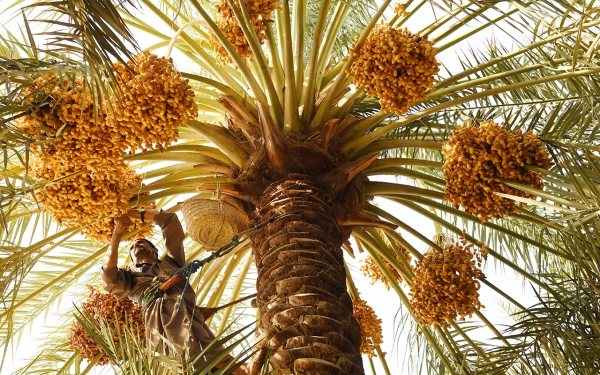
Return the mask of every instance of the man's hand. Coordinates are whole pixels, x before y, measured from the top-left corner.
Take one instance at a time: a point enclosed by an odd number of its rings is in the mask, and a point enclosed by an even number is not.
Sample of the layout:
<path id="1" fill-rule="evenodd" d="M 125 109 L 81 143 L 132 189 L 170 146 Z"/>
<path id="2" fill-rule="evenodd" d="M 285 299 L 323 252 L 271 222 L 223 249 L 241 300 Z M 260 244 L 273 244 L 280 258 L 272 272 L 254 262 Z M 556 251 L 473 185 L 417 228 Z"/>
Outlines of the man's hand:
<path id="1" fill-rule="evenodd" d="M 131 219 L 126 215 L 124 215 L 117 218 L 114 230 L 116 233 L 121 235 L 125 233 L 128 229 L 132 223 Z"/>

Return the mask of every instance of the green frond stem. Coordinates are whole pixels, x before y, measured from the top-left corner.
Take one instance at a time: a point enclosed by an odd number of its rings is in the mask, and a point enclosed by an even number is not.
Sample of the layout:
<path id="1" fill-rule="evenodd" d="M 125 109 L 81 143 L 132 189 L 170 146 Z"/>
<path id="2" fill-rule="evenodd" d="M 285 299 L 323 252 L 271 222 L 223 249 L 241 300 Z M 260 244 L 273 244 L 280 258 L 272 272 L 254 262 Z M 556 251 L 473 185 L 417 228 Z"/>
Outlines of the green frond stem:
<path id="1" fill-rule="evenodd" d="M 284 25 L 283 16 L 283 10 L 281 7 L 277 7 L 274 12 L 275 16 L 275 25 L 277 28 L 277 39 L 278 43 L 277 44 L 278 56 L 282 57 L 281 61 L 283 69 L 285 70 L 285 63 L 283 59 L 285 53 L 284 49 L 285 49 L 284 43 L 285 37 Z M 285 76 L 285 71 L 283 75 Z M 285 83 L 285 77 L 284 81 Z"/>
<path id="2" fill-rule="evenodd" d="M 405 196 L 410 195 L 425 197 L 436 199 L 444 199 L 444 194 L 439 192 L 409 185 L 383 182 L 370 182 L 365 185 L 365 194 L 371 196 L 378 196 L 386 198 L 393 197 L 399 195 Z"/>
<path id="3" fill-rule="evenodd" d="M 510 346 L 510 344 L 506 339 L 488 319 L 478 310 L 475 310 L 475 313 L 478 318 L 496 335 L 496 337 L 502 341 L 504 345 L 509 346 Z"/>
<path id="4" fill-rule="evenodd" d="M 233 165 L 229 158 L 218 149 L 206 150 L 192 152 L 172 151 L 167 151 L 161 152 L 157 150 L 144 152 L 132 155 L 125 156 L 123 160 L 127 161 L 141 160 L 164 161 L 175 161 L 197 163 L 211 163 L 216 160 L 229 166 Z"/>
<path id="5" fill-rule="evenodd" d="M 374 205 L 368 204 L 365 208 L 365 210 L 381 217 L 397 225 L 401 229 L 409 233 L 417 238 L 426 245 L 431 248 L 435 249 L 437 251 L 442 252 L 443 250 L 441 247 L 422 234 L 418 231 L 413 228 L 409 225 L 400 220 L 393 215 Z M 410 251 L 413 256 L 418 260 L 423 259 L 423 255 L 408 243 L 402 236 L 399 236 L 395 239 L 402 244 L 406 249 Z"/>
<path id="6" fill-rule="evenodd" d="M 17 252 L 3 259 L 0 259 L 0 268 L 4 269 L 5 265 L 18 259 L 24 256 L 28 256 L 33 253 L 40 250 L 45 246 L 49 244 L 58 244 L 54 246 L 56 246 L 75 234 L 82 228 L 66 228 L 55 234 L 47 237 L 29 246 L 24 248 Z"/>
<path id="7" fill-rule="evenodd" d="M 247 96 L 249 94 L 242 87 L 242 85 L 236 75 L 232 75 L 230 71 L 223 67 L 216 67 L 216 60 L 209 55 L 206 51 L 198 46 L 193 46 L 191 51 L 183 48 L 179 48 L 180 52 L 184 54 L 189 59 L 198 65 L 202 69 L 212 76 L 220 79 L 224 82 L 223 86 L 229 88 L 232 92 L 229 94 L 225 94 L 235 98 L 242 103 L 244 103 L 243 99 L 239 99 Z M 249 109 L 256 111 L 254 103 L 248 103 Z M 193 49 L 197 47 L 197 51 Z"/>
<path id="8" fill-rule="evenodd" d="M 78 359 L 80 355 L 79 351 L 77 350 L 70 356 L 68 360 L 66 360 L 63 366 L 57 371 L 56 375 L 67 374 L 71 373 L 69 372 L 70 368 L 76 359 Z"/>
<path id="9" fill-rule="evenodd" d="M 285 85 L 285 80 L 283 68 L 278 46 L 276 43 L 276 38 L 273 29 L 273 22 L 267 22 L 266 25 L 267 44 L 269 49 L 270 55 L 270 59 L 272 63 L 272 67 L 273 73 L 271 74 L 271 78 L 273 82 L 278 96 L 281 103 Z"/>
<path id="10" fill-rule="evenodd" d="M 345 154 L 353 156 L 366 146 L 388 133 L 405 125 L 418 120 L 427 115 L 447 109 L 468 102 L 506 92 L 513 91 L 518 89 L 550 82 L 564 80 L 572 78 L 600 73 L 600 68 L 594 68 L 559 74 L 538 78 L 482 91 L 449 101 L 438 104 L 424 110 L 408 115 L 400 120 L 380 127 L 365 135 L 361 138 L 355 139 L 346 144 L 342 150 Z"/>
<path id="11" fill-rule="evenodd" d="M 180 27 L 172 38 L 167 47 L 166 54 L 165 52 L 165 57 L 169 58 L 171 55 L 174 46 L 177 40 L 177 39 L 183 31 L 185 29 L 190 26 L 197 25 L 195 24 L 200 24 L 205 25 L 205 22 L 202 20 L 190 20 Z"/>
<path id="12" fill-rule="evenodd" d="M 104 354 L 105 353 L 99 352 L 88 364 L 85 369 L 78 374 L 79 375 L 85 375 L 89 373 L 96 365 L 100 360 Z"/>
<path id="13" fill-rule="evenodd" d="M 455 38 L 452 40 L 444 44 L 437 47 L 438 53 L 440 53 L 445 50 L 465 40 L 474 35 L 476 35 L 483 30 L 491 26 L 497 25 L 501 21 L 505 19 L 510 17 L 519 11 L 519 9 L 515 8 L 493 19 L 488 22 L 484 23 L 478 27 L 472 29 L 468 32 Z M 436 42 L 439 42 L 449 36 L 454 30 L 454 29 L 459 27 L 458 23 L 452 28 L 450 28 L 440 35 L 436 37 Z"/>
<path id="14" fill-rule="evenodd" d="M 213 291 L 213 286 L 218 279 L 220 274 L 223 272 L 223 269 L 228 263 L 229 256 L 228 258 L 218 258 L 209 264 L 209 268 L 205 267 L 204 268 L 197 279 L 192 284 L 195 290 L 203 291 L 197 298 L 197 304 L 204 305 L 210 308 L 209 302 L 204 302 L 209 292 Z M 237 247 L 239 248 L 235 250 L 232 255 L 240 251 L 241 247 Z"/>
<path id="15" fill-rule="evenodd" d="M 253 54 L 253 58 L 259 69 L 260 76 L 266 88 L 267 99 L 269 103 L 269 110 L 276 123 L 280 123 L 280 120 L 283 116 L 283 108 L 271 76 L 266 58 L 264 54 L 255 31 L 253 27 L 249 27 L 248 25 L 252 25 L 249 15 L 245 6 L 241 6 L 241 11 L 238 9 L 233 0 L 228 0 L 229 5 L 235 16 L 248 42 Z"/>
<path id="16" fill-rule="evenodd" d="M 168 197 L 172 197 L 177 195 L 184 194 L 197 193 L 196 188 L 188 187 L 177 187 L 175 188 L 171 188 L 160 191 L 149 195 L 149 196 L 142 198 L 137 201 L 138 205 L 143 205 L 141 204 L 149 203 L 161 198 Z M 212 194 L 207 194 L 202 197 L 210 197 Z"/>
<path id="17" fill-rule="evenodd" d="M 455 233 L 458 236 L 462 236 L 470 242 L 476 244 L 478 240 L 474 237 L 466 233 L 461 230 L 447 221 L 435 215 L 413 202 L 401 198 L 399 199 L 391 199 L 394 201 L 401 204 L 426 217 L 439 223 L 450 231 Z M 547 284 L 533 276 L 532 274 L 524 270 L 510 260 L 491 248 L 488 248 L 489 254 L 513 270 L 524 278 L 532 282 L 547 291 L 554 294 L 555 292 Z"/>
<path id="18" fill-rule="evenodd" d="M 331 55 L 335 41 L 343 22 L 343 20 L 346 16 L 350 7 L 346 1 L 339 1 L 336 6 L 330 20 L 318 53 L 317 65 L 316 69 L 317 75 L 315 82 L 315 86 L 322 89 L 326 83 L 322 83 L 323 76 L 327 67 L 327 65 L 331 63 Z M 339 62 L 339 71 L 335 75 L 330 76 L 331 80 L 337 76 L 342 71 L 344 64 L 343 62 Z"/>
<path id="19" fill-rule="evenodd" d="M 195 166 L 190 166 L 188 169 L 182 170 L 171 174 L 155 181 L 152 183 L 162 183 L 172 181 L 176 181 L 186 179 L 192 177 L 211 177 L 216 178 L 218 177 L 215 172 L 210 171 L 206 170 L 202 170 L 194 167 Z M 220 177 L 223 177 L 222 174 Z"/>
<path id="20" fill-rule="evenodd" d="M 417 172 L 413 174 L 408 173 L 404 172 L 409 176 L 406 177 L 411 177 L 416 180 L 416 181 L 421 188 L 427 188 L 428 184 L 423 181 L 427 181 L 441 185 L 440 188 L 445 187 L 445 180 L 436 178 L 429 175 L 423 173 Z M 437 222 L 433 222 L 434 229 L 436 234 L 442 233 L 442 226 Z M 432 207 L 427 207 L 433 215 L 438 216 L 436 209 Z M 419 178 L 419 174 L 425 177 Z M 410 170 L 406 170 L 410 172 L 415 172 Z M 382 173 L 386 173 L 385 169 Z M 399 173 L 403 173 L 401 170 Z M 397 168 L 400 169 L 405 169 L 403 168 Z"/>
<path id="21" fill-rule="evenodd" d="M 282 27 L 284 32 L 283 39 L 283 57 L 284 63 L 285 85 L 284 99 L 285 103 L 284 114 L 284 126 L 283 130 L 287 132 L 298 133 L 301 131 L 301 125 L 299 120 L 298 105 L 298 96 L 296 84 L 296 77 L 294 67 L 294 59 L 292 47 L 293 42 L 289 6 L 289 0 L 283 0 L 282 4 L 283 8 Z"/>
<path id="22" fill-rule="evenodd" d="M 369 246 L 363 246 L 380 269 L 394 290 L 395 290 L 402 302 L 407 308 L 409 312 L 415 321 L 419 322 L 419 327 L 424 334 L 429 343 L 438 355 L 441 361 L 446 365 L 448 370 L 453 374 L 457 374 L 434 336 L 431 332 L 429 327 L 422 325 L 414 315 L 411 306 L 410 302 L 407 296 L 399 286 L 397 281 L 387 268 L 381 259 L 376 251 Z M 369 235 L 361 229 L 358 234 L 354 232 L 359 228 L 355 228 L 353 231 L 357 238 L 363 241 L 363 239 L 369 243 Z M 450 351 L 454 350 L 451 346 L 446 348 Z"/>
<path id="23" fill-rule="evenodd" d="M 239 297 L 245 280 L 251 266 L 254 260 L 254 257 L 251 251 L 247 251 L 247 252 L 240 255 L 240 257 L 247 257 L 240 271 L 237 275 L 237 280 L 234 286 L 232 291 L 231 296 L 228 302 L 232 302 L 236 301 Z M 221 318 L 221 323 L 217 330 L 217 335 L 223 332 L 226 328 L 230 317 L 232 312 L 233 312 L 234 306 L 230 306 L 224 310 L 223 315 Z"/>
<path id="24" fill-rule="evenodd" d="M 167 166 L 167 167 L 160 168 L 149 171 L 143 173 L 145 179 L 150 179 L 167 175 L 176 174 L 176 173 L 186 171 L 192 168 L 196 164 L 187 162 L 185 163 L 181 163 Z"/>
<path id="25" fill-rule="evenodd" d="M 441 30 L 444 25 L 452 20 L 456 21 L 449 29 L 451 30 L 459 28 L 461 26 L 468 25 L 466 24 L 493 6 L 492 4 L 488 3 L 488 5 L 479 3 L 477 0 L 470 0 L 457 6 L 456 9 L 448 11 L 441 17 L 435 20 L 420 30 L 420 36 L 425 37 L 429 37 L 432 32 Z M 468 9 L 472 4 L 478 5 L 479 9 L 474 10 Z M 462 13 L 468 14 L 465 18 L 459 20 L 458 16 Z M 437 42 L 437 38 L 429 38 L 433 43 Z"/>
<path id="26" fill-rule="evenodd" d="M 333 104 L 335 105 L 329 116 L 327 116 L 327 122 L 331 119 L 337 119 L 345 117 L 351 110 L 356 108 L 356 105 L 360 103 L 365 99 L 367 95 L 364 89 L 358 89 L 352 92 L 348 87 L 349 96 L 347 93 L 343 92 L 339 97 L 334 100 Z M 338 105 L 343 99 L 345 101 Z"/>
<path id="27" fill-rule="evenodd" d="M 479 356 L 483 358 L 486 362 L 490 362 L 490 358 L 489 357 L 481 347 L 481 346 L 477 345 L 466 333 L 455 321 L 449 321 L 448 323 L 451 325 L 455 332 L 456 332 L 475 350 Z M 450 334 L 448 331 L 447 335 L 450 336 Z"/>
<path id="28" fill-rule="evenodd" d="M 386 175 L 393 175 L 409 177 L 413 179 L 419 179 L 423 181 L 427 181 L 433 184 L 438 184 L 440 189 L 445 188 L 446 180 L 432 176 L 428 174 L 407 168 L 399 167 L 389 167 L 387 168 L 382 168 L 376 171 L 366 171 L 365 175 L 369 176 Z M 425 188 L 425 185 L 420 187 Z"/>
<path id="29" fill-rule="evenodd" d="M 330 4 L 330 0 L 323 0 L 320 5 L 318 17 L 313 36 L 312 46 L 308 63 L 301 86 L 302 88 L 300 98 L 300 106 L 302 110 L 301 120 L 302 124 L 307 124 L 313 115 L 316 98 L 315 88 L 317 76 L 318 53 L 321 47 L 321 42 L 324 29 Z"/>
<path id="30" fill-rule="evenodd" d="M 374 365 L 373 360 L 370 356 L 367 356 L 367 361 L 368 359 L 371 370 L 371 374 L 373 375 L 377 375 L 376 372 Z"/>
<path id="31" fill-rule="evenodd" d="M 40 288 L 32 292 L 22 299 L 12 305 L 8 308 L 2 313 L 0 313 L 0 320 L 7 317 L 8 315 L 12 315 L 17 309 L 29 301 L 41 294 L 45 292 L 58 283 L 68 277 L 74 275 L 77 271 L 86 266 L 90 266 L 91 262 L 95 261 L 102 255 L 106 252 L 107 246 L 101 247 L 101 249 L 82 261 L 78 264 L 60 275 Z"/>
<path id="32" fill-rule="evenodd" d="M 405 8 L 408 12 L 409 14 L 405 17 L 401 17 L 397 15 L 394 16 L 392 20 L 390 20 L 389 24 L 393 25 L 393 27 L 398 28 L 402 27 L 406 21 L 410 20 L 411 17 L 424 5 L 430 3 L 430 0 L 422 0 L 413 8 L 409 11 L 408 10 L 408 9 L 414 0 L 409 0 L 406 4 L 406 8 Z"/>
<path id="33" fill-rule="evenodd" d="M 512 304 L 520 310 L 520 311 L 528 314 L 534 316 L 529 310 L 517 301 L 511 297 L 511 296 L 500 289 L 486 279 L 481 279 L 480 282 L 485 285 L 491 289 L 499 295 L 506 299 Z"/>
<path id="34" fill-rule="evenodd" d="M 198 2 L 197 0 L 189 0 L 195 8 L 222 45 L 236 65 L 252 91 L 256 100 L 268 107 L 268 101 L 265 94 L 260 87 L 258 83 L 251 73 L 247 66 L 237 52 L 233 46 L 215 23 L 210 16 Z M 142 0 L 147 1 L 149 0 Z"/>
<path id="35" fill-rule="evenodd" d="M 356 153 L 355 157 L 360 157 L 379 152 L 402 148 L 412 148 L 433 150 L 437 151 L 441 151 L 443 146 L 442 142 L 423 140 L 408 140 L 398 139 L 396 140 L 377 140 L 365 147 L 359 152 Z"/>
<path id="36" fill-rule="evenodd" d="M 550 194 L 542 190 L 538 189 L 532 188 L 524 184 L 517 183 L 513 181 L 505 180 L 500 180 L 505 184 L 512 187 L 541 198 L 569 207 L 573 207 L 581 210 L 585 210 L 590 208 L 588 205 L 580 203 L 576 201 L 568 200 L 556 195 Z"/>
<path id="37" fill-rule="evenodd" d="M 466 360 L 455 343 L 448 331 L 437 325 L 434 330 L 438 333 L 438 336 L 444 344 L 447 349 L 454 360 L 454 362 L 458 367 L 459 371 L 464 375 L 473 375 L 467 365 L 467 361 Z"/>
<path id="38" fill-rule="evenodd" d="M 316 77 L 321 77 L 321 79 L 317 79 L 315 83 L 317 88 L 318 86 L 322 90 L 326 88 L 342 71 L 344 67 L 344 61 L 340 61 L 334 66 L 329 70 L 325 72 L 317 72 L 318 76 Z"/>
<path id="39" fill-rule="evenodd" d="M 376 347 L 375 348 L 383 368 L 386 375 L 391 375 L 391 373 L 383 352 L 379 344 L 378 344 L 374 346 Z"/>
<path id="40" fill-rule="evenodd" d="M 247 247 L 242 251 L 237 251 L 232 255 L 227 257 L 228 264 L 224 271 L 218 275 L 221 281 L 217 286 L 212 292 L 211 296 L 207 302 L 205 307 L 218 307 L 221 303 L 222 298 L 224 293 L 228 286 L 227 280 L 231 280 L 234 272 L 248 250 Z"/>
<path id="41" fill-rule="evenodd" d="M 248 154 L 232 139 L 226 136 L 220 127 L 210 124 L 204 123 L 194 120 L 189 120 L 185 126 L 197 132 L 215 144 L 233 163 L 239 167 L 241 167 L 248 158 Z"/>
<path id="42" fill-rule="evenodd" d="M 384 120 L 392 115 L 383 111 L 379 111 L 378 113 L 366 117 L 351 125 L 343 136 L 342 135 L 344 144 L 351 140 L 362 136 L 369 131 L 374 128 Z"/>
<path id="43" fill-rule="evenodd" d="M 410 197 L 415 207 L 422 208 L 415 203 L 418 203 L 434 207 L 439 210 L 446 212 L 462 219 L 481 224 L 483 226 L 510 236 L 516 239 L 562 258 L 568 261 L 575 261 L 575 258 L 565 253 L 552 248 L 540 242 L 534 240 L 496 224 L 490 222 L 480 223 L 480 221 L 477 217 L 441 203 L 429 199 L 416 197 Z M 437 218 L 436 219 L 442 220 L 443 219 Z M 462 234 L 458 233 L 456 234 L 460 235 Z"/>
<path id="44" fill-rule="evenodd" d="M 520 74 L 525 74 L 537 70 L 547 69 L 549 64 L 545 64 L 537 64 L 524 67 L 483 77 L 474 79 L 470 79 L 445 88 L 434 91 L 427 96 L 427 100 L 433 101 L 445 96 L 459 91 L 474 88 L 498 80 L 509 77 L 514 77 Z M 561 58 L 552 61 L 557 65 L 558 65 L 567 61 L 567 59 Z"/>
<path id="45" fill-rule="evenodd" d="M 332 87 L 326 93 L 322 103 L 316 113 L 309 126 L 310 129 L 316 129 L 321 127 L 324 125 L 326 115 L 329 111 L 334 99 L 338 96 L 347 85 L 350 79 L 344 74 L 339 74 L 333 83 Z M 382 4 L 372 17 L 369 23 L 363 31 L 360 37 L 353 46 L 359 50 L 371 31 L 375 26 L 384 12 L 391 2 L 391 0 L 384 0 Z M 349 55 L 346 60 L 342 69 L 344 72 L 350 68 L 354 60 L 353 55 Z"/>
<path id="46" fill-rule="evenodd" d="M 307 9 L 307 0 L 293 0 L 292 17 L 292 44 L 294 47 L 293 58 L 295 69 L 295 86 L 297 90 L 301 91 L 300 89 L 302 86 L 304 70 L 304 59 L 305 43 L 304 39 L 305 35 L 306 13 Z M 319 5 L 323 8 L 323 3 Z"/>
<path id="47" fill-rule="evenodd" d="M 410 270 L 412 276 L 412 269 L 410 263 L 402 253 L 402 251 L 398 244 L 411 252 L 407 246 L 404 246 L 408 243 L 397 231 L 384 228 L 380 230 L 382 230 L 388 238 L 388 242 L 394 250 L 395 255 L 399 256 L 401 263 L 406 270 Z M 412 249 L 417 253 L 416 249 Z"/>
<path id="48" fill-rule="evenodd" d="M 569 142 L 562 140 L 553 139 L 545 137 L 540 138 L 544 143 L 576 149 L 586 149 L 595 152 L 599 151 L 599 147 L 594 145 L 578 143 L 576 142 Z"/>
<path id="49" fill-rule="evenodd" d="M 524 222 L 528 222 L 537 226 L 544 227 L 549 227 L 562 232 L 565 234 L 573 234 L 572 231 L 556 222 L 546 219 L 536 214 L 525 209 L 519 205 L 516 205 L 516 208 L 519 213 L 511 215 L 513 217 L 523 221 Z"/>
<path id="50" fill-rule="evenodd" d="M 410 268 L 405 268 L 397 261 L 395 254 L 392 254 L 387 245 L 374 229 L 370 228 L 368 229 L 354 228 L 353 233 L 372 249 L 375 252 L 393 266 L 396 270 L 409 285 L 412 283 L 412 277 L 414 276 Z"/>
<path id="51" fill-rule="evenodd" d="M 239 94 L 245 93 L 245 90 L 221 67 L 219 67 L 217 61 L 205 52 L 203 48 L 196 43 L 187 33 L 181 31 L 181 37 L 194 52 L 199 55 L 203 63 L 202 68 L 209 72 L 212 76 L 217 77 L 225 84 L 229 86 Z M 147 7 L 167 25 L 177 32 L 179 29 L 172 21 L 172 19 L 165 14 L 148 0 L 141 0 Z M 168 36 L 163 36 L 166 40 L 170 40 Z"/>
<path id="52" fill-rule="evenodd" d="M 44 212 L 42 209 L 37 209 L 33 210 L 28 211 L 15 214 L 10 214 L 6 219 L 6 223 L 16 220 L 20 218 L 26 217 Z"/>
<path id="53" fill-rule="evenodd" d="M 211 176 L 212 177 L 198 177 L 178 180 L 174 181 L 160 182 L 155 182 L 144 185 L 144 186 L 132 188 L 130 191 L 132 193 L 139 193 L 148 192 L 170 188 L 170 187 L 175 188 L 184 187 L 191 188 L 195 188 L 199 185 L 205 183 L 223 183 L 229 180 L 227 177 L 216 178 Z"/>
<path id="54" fill-rule="evenodd" d="M 450 85 L 451 84 L 489 67 L 496 65 L 503 61 L 508 60 L 520 55 L 534 50 L 547 44 L 550 44 L 562 38 L 579 32 L 579 28 L 571 28 L 573 29 L 562 30 L 557 34 L 527 45 L 526 47 L 513 51 L 498 57 L 487 60 L 487 61 L 476 66 L 465 70 L 437 83 L 434 87 L 436 90 Z M 600 25 L 600 21 L 594 21 L 583 24 L 583 27 L 587 29 L 595 26 Z"/>
<path id="55" fill-rule="evenodd" d="M 405 158 L 386 158 L 375 160 L 370 166 L 365 169 L 365 171 L 374 172 L 380 169 L 385 169 L 390 167 L 405 166 L 417 166 L 433 168 L 437 169 L 441 169 L 443 165 L 443 162 L 433 161 L 425 159 Z"/>

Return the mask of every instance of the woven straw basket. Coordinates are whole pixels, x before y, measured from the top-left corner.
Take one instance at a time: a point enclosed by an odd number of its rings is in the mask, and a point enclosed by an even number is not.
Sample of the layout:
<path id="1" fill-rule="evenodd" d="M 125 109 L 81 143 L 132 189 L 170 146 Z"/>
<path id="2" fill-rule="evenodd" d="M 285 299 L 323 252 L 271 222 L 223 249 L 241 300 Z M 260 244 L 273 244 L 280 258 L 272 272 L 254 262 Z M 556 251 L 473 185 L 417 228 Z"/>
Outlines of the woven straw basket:
<path id="1" fill-rule="evenodd" d="M 207 251 L 216 251 L 221 247 L 231 242 L 233 236 L 249 227 L 249 221 L 245 212 L 239 208 L 222 200 L 206 199 L 197 198 L 189 199 L 182 203 L 181 210 L 183 214 L 188 232 L 191 238 L 204 246 Z"/>

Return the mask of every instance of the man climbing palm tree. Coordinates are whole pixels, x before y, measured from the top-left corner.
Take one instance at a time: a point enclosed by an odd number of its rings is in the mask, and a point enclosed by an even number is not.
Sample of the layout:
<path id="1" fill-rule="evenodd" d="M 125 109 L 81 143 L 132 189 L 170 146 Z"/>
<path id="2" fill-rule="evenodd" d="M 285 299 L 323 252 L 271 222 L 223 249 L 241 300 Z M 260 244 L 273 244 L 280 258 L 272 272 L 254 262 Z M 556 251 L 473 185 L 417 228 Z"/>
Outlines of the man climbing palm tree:
<path id="1" fill-rule="evenodd" d="M 127 297 L 139 303 L 143 307 L 145 327 L 150 334 L 150 344 L 153 349 L 157 347 L 160 336 L 166 337 L 180 353 L 187 348 L 190 357 L 194 358 L 216 338 L 205 323 L 203 315 L 195 309 L 196 296 L 193 288 L 185 288 L 186 279 L 173 279 L 165 283 L 171 272 L 186 265 L 183 244 L 184 232 L 176 214 L 164 211 L 131 209 L 126 216 L 119 217 L 116 223 L 108 250 L 103 261 L 101 274 L 105 290 L 119 298 Z M 135 267 L 132 271 L 117 268 L 118 251 L 121 238 L 131 223 L 131 218 L 143 220 L 148 218 L 161 227 L 167 251 L 166 257 L 161 261 L 158 257 L 158 249 L 147 239 L 139 239 L 133 242 L 129 249 L 129 254 Z M 212 350 L 203 357 L 196 360 L 195 366 L 223 352 L 223 348 L 218 347 Z M 221 367 L 228 364 L 233 358 L 227 354 L 215 367 Z M 232 373 L 238 375 L 246 375 L 245 364 Z"/>

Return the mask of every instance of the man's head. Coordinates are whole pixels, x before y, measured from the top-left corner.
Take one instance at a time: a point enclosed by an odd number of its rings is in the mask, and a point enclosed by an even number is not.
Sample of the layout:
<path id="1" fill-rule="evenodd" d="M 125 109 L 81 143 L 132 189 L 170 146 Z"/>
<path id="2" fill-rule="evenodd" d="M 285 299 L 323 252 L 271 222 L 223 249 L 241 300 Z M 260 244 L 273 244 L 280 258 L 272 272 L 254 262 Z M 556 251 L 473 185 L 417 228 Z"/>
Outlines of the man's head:
<path id="1" fill-rule="evenodd" d="M 132 260 L 133 264 L 138 264 L 147 263 L 152 264 L 158 260 L 158 249 L 149 241 L 145 239 L 136 239 L 131 245 L 129 249 L 129 253 Z"/>

